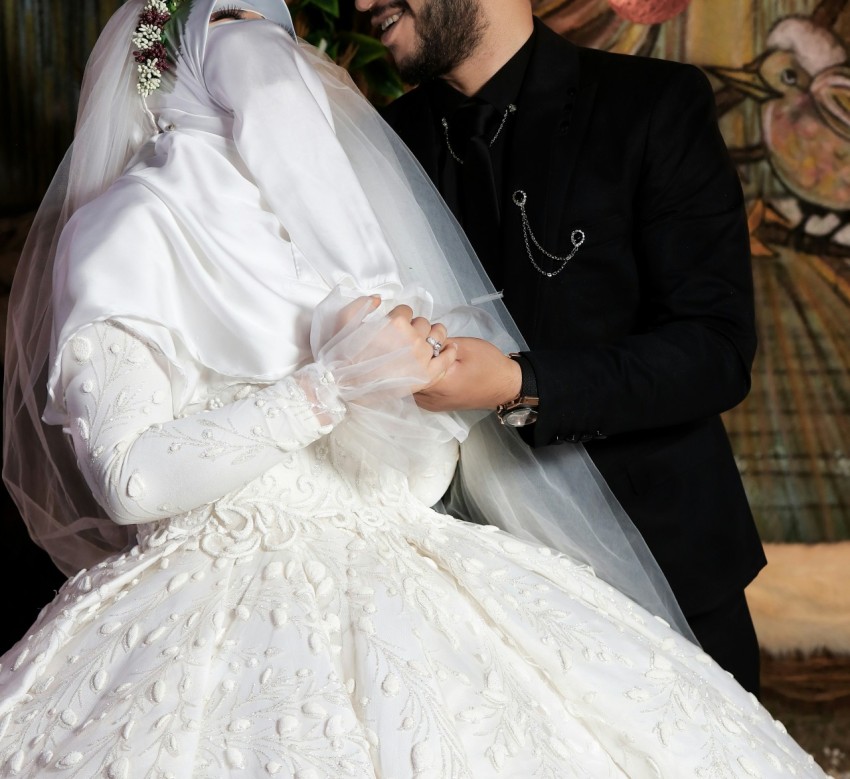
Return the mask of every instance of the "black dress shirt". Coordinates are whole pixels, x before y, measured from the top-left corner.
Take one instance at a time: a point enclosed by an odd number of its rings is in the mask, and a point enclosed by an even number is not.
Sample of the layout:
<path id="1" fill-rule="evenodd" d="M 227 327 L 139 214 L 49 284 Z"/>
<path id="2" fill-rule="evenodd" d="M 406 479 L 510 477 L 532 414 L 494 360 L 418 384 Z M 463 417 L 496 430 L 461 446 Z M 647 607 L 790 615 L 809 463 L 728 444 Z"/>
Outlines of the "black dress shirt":
<path id="1" fill-rule="evenodd" d="M 453 122 L 459 111 L 473 103 L 483 103 L 492 107 L 491 116 L 484 132 L 489 147 L 496 198 L 499 210 L 498 220 L 508 205 L 504 201 L 502 187 L 506 151 L 510 146 L 513 124 L 513 115 L 508 108 L 510 104 L 521 110 L 518 101 L 526 71 L 534 48 L 537 35 L 536 30 L 510 60 L 492 76 L 474 96 L 467 97 L 441 79 L 430 82 L 427 86 L 434 116 L 439 124 L 435 131 L 443 141 L 438 152 L 438 186 L 449 206 L 464 228 L 470 229 L 469 221 L 476 212 L 475 203 L 466 202 L 462 184 L 461 167 L 454 154 L 462 157 L 466 140 L 457 121 Z M 500 288 L 503 274 L 499 252 L 483 252 L 479 249 L 479 258 L 496 286 Z M 444 118 L 448 124 L 448 131 L 441 125 Z M 493 227 L 498 234 L 499 222 Z"/>

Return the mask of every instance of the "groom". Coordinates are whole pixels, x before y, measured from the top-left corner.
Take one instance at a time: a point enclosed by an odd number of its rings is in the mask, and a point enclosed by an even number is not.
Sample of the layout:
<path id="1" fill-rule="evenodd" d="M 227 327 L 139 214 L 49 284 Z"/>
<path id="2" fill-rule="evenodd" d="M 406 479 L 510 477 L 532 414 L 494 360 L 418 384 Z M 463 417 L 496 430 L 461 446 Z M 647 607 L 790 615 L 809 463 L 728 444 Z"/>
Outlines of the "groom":
<path id="1" fill-rule="evenodd" d="M 702 647 L 751 691 L 759 691 L 758 646 L 743 590 L 766 562 L 720 416 L 746 397 L 756 345 L 748 235 L 741 188 L 717 127 L 712 91 L 702 74 L 691 66 L 577 48 L 533 18 L 529 0 L 356 0 L 357 9 L 368 13 L 406 81 L 421 85 L 392 104 L 384 115 L 423 164 L 464 227 L 485 268 L 530 345 L 530 351 L 510 359 L 488 343 L 461 338 L 458 359 L 447 377 L 419 400 L 430 409 L 493 408 L 534 447 L 581 442 L 652 549 Z"/>

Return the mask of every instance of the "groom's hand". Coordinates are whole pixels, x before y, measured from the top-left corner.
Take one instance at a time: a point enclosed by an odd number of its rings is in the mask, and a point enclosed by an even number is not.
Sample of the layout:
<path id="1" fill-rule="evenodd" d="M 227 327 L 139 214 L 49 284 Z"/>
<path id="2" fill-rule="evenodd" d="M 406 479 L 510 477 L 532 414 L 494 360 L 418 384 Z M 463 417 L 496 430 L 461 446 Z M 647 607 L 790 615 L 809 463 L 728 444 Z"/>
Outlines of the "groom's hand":
<path id="1" fill-rule="evenodd" d="M 457 356 L 442 379 L 429 387 L 415 394 L 414 398 L 419 406 L 429 411 L 446 411 L 476 409 L 495 410 L 498 405 L 514 399 L 520 392 L 522 381 L 522 372 L 518 363 L 511 359 L 494 345 L 480 338 L 451 338 L 448 343 L 457 345 Z"/>

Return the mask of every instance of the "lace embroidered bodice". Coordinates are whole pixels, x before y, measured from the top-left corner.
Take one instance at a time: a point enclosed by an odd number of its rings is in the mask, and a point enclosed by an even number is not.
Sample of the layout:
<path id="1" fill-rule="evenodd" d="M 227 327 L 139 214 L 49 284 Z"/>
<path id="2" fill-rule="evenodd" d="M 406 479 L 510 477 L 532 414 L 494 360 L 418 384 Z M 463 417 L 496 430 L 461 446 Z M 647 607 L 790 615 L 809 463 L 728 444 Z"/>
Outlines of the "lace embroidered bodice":
<path id="1" fill-rule="evenodd" d="M 83 473 L 102 506 L 116 522 L 138 524 L 139 544 L 70 579 L 24 639 L 2 658 L 0 673 L 0 768 L 6 775 L 172 779 L 275 776 L 302 779 L 480 779 L 484 777 L 815 777 L 824 775 L 762 707 L 703 652 L 606 584 L 585 566 L 489 527 L 467 524 L 428 509 L 450 480 L 457 454 L 454 446 L 434 446 L 430 467 L 414 478 L 346 445 L 347 411 L 332 375 L 312 364 L 271 385 L 230 384 L 214 377 L 197 385 L 189 406 L 174 411 L 168 364 L 130 332 L 109 322 L 79 331 L 62 357 L 62 381 L 71 435 Z"/>
<path id="2" fill-rule="evenodd" d="M 349 504 L 358 499 L 365 505 L 372 505 L 388 492 L 404 492 L 411 482 L 401 472 L 368 473 L 361 461 L 357 471 L 346 472 L 346 454 L 329 442 L 319 443 L 346 415 L 332 373 L 313 362 L 294 374 L 268 386 L 227 382 L 219 378 L 197 385 L 191 404 L 175 413 L 168 363 L 125 328 L 110 322 L 92 325 L 75 336 L 62 356 L 63 389 L 70 425 L 66 430 L 73 441 L 80 468 L 99 503 L 113 520 L 121 524 L 143 524 L 171 518 L 168 527 L 203 525 L 230 500 L 236 500 L 254 480 L 262 478 L 247 491 L 279 489 L 305 471 L 318 475 L 328 464 L 330 451 L 336 454 L 336 476 L 347 480 L 350 493 Z M 413 489 L 425 502 L 436 503 L 450 480 L 456 458 L 456 446 L 446 446 L 435 452 L 431 467 L 413 478 Z M 321 504 L 304 501 L 299 510 L 312 513 L 323 510 Z M 155 528 L 143 528 L 143 535 Z"/>

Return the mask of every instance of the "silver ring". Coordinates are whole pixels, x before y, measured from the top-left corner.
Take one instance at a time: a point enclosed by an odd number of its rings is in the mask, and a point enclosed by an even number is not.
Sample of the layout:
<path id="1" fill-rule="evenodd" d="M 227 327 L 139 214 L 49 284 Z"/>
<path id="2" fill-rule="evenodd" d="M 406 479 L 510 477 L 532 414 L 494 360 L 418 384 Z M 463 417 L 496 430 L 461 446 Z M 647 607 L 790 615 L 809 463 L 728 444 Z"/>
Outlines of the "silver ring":
<path id="1" fill-rule="evenodd" d="M 434 338 L 429 336 L 425 340 L 433 349 L 433 357 L 438 357 L 443 347 L 443 344 Z"/>

